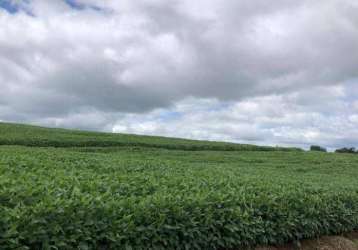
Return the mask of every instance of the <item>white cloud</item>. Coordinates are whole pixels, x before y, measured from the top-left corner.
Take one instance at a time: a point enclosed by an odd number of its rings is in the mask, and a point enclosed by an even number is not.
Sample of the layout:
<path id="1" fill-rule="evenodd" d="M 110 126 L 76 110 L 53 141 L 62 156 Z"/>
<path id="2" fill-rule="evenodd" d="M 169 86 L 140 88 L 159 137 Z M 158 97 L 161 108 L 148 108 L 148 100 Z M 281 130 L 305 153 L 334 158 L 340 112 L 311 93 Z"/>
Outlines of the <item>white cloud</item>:
<path id="1" fill-rule="evenodd" d="M 83 7 L 75 9 L 63 1 L 34 0 L 17 2 L 22 10 L 12 15 L 0 7 L 0 119 L 50 124 L 60 126 L 110 130 L 115 123 L 114 130 L 196 138 L 290 144 L 321 142 L 329 146 L 357 143 L 355 134 L 349 137 L 332 126 L 342 126 L 350 132 L 358 109 L 356 104 L 358 71 L 358 31 L 357 4 L 352 0 L 305 1 L 281 0 L 269 3 L 263 0 L 243 1 L 188 1 L 141 0 L 137 1 L 102 1 L 96 0 L 76 1 Z M 173 112 L 181 113 L 181 117 L 159 119 L 161 112 Z M 136 125 L 137 120 L 143 124 Z"/>
<path id="2" fill-rule="evenodd" d="M 128 114 L 118 120 L 113 128 L 113 132 L 118 132 L 159 135 L 212 140 L 219 140 L 276 145 L 292 145 L 306 148 L 312 144 L 320 144 L 332 148 L 348 145 L 353 146 L 358 137 L 356 129 L 358 119 L 356 115 L 346 116 L 340 114 L 340 108 L 334 109 L 329 109 L 330 115 L 326 115 L 312 110 L 303 103 L 286 101 L 289 96 L 275 96 L 250 98 L 244 101 L 225 103 L 212 99 L 197 100 L 189 99 L 180 102 L 170 109 L 158 109 L 146 114 Z M 325 108 L 322 102 L 320 110 Z M 340 102 L 345 102 L 343 98 Z"/>

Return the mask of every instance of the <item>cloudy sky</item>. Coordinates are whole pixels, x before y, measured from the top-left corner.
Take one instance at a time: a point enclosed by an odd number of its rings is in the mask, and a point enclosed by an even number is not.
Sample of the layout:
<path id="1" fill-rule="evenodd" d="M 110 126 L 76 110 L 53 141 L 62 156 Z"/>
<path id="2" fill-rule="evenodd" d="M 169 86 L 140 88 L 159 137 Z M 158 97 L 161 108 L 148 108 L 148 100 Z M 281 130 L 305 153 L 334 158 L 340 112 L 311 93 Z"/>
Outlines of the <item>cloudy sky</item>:
<path id="1" fill-rule="evenodd" d="M 143 134 L 150 134 L 189 138 L 231 141 L 270 145 L 288 145 L 304 147 L 311 144 L 318 144 L 331 148 L 346 146 L 358 146 L 358 4 L 355 0 L 278 0 L 274 1 L 258 0 L 53 0 L 0 0 L 0 120 L 44 125 L 48 126 Z"/>

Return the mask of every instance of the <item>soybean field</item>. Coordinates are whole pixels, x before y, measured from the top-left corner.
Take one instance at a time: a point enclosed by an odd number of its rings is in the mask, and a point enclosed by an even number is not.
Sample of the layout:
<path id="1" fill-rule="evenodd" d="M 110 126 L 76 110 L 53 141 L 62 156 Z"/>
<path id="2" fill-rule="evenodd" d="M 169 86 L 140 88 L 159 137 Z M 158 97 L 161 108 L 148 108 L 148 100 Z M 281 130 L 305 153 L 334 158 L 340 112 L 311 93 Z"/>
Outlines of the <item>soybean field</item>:
<path id="1" fill-rule="evenodd" d="M 307 152 L 294 148 L 266 147 L 228 143 L 187 140 L 182 139 L 43 128 L 24 125 L 0 123 L 0 249 L 244 249 L 260 245 L 273 245 L 326 235 L 334 235 L 358 230 L 358 159 L 357 155 L 316 152 Z"/>

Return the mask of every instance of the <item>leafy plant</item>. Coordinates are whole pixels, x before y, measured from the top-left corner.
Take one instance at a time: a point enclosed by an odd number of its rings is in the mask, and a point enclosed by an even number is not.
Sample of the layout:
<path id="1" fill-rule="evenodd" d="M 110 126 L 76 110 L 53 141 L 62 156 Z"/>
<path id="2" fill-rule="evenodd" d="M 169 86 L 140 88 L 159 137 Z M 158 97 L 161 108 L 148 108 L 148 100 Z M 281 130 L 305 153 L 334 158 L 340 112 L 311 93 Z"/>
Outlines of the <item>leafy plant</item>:
<path id="1" fill-rule="evenodd" d="M 276 244 L 329 234 L 338 234 L 358 229 L 358 214 L 357 157 L 347 154 L 322 154 L 318 152 L 307 153 L 298 151 L 197 151 L 133 146 L 95 147 L 28 147 L 12 145 L 0 147 L 0 249 L 233 249 L 264 244 Z M 29 129 L 28 134 L 39 136 L 42 141 L 45 136 Z M 165 139 L 168 145 L 175 144 L 177 140 Z M 27 136 L 26 140 L 38 141 L 36 137 Z M 63 139 L 54 135 L 58 143 Z"/>

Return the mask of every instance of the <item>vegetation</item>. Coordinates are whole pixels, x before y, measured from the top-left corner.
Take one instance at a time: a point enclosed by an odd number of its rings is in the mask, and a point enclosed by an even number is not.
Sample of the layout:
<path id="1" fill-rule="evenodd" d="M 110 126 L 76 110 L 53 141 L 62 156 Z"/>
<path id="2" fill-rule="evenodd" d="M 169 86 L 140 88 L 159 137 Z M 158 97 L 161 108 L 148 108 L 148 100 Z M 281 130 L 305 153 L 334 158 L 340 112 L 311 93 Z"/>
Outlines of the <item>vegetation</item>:
<path id="1" fill-rule="evenodd" d="M 344 147 L 344 148 L 338 149 L 334 152 L 338 153 L 358 153 L 354 147 L 350 148 L 349 148 Z"/>
<path id="2" fill-rule="evenodd" d="M 317 145 L 312 145 L 310 148 L 311 151 L 314 151 L 327 152 L 327 149 Z"/>
<path id="3" fill-rule="evenodd" d="M 52 147 L 106 147 L 133 146 L 163 148 L 168 149 L 193 150 L 209 150 L 232 151 L 300 151 L 302 149 L 294 148 L 273 147 L 231 143 L 223 142 L 203 141 L 153 136 L 143 136 L 127 134 L 120 134 L 92 132 L 86 131 L 46 128 L 26 125 L 5 123 L 0 123 L 0 145 L 16 145 L 29 146 Z"/>
<path id="4" fill-rule="evenodd" d="M 337 234 L 358 229 L 358 158 L 348 154 L 328 154 L 320 152 L 282 151 L 226 151 L 226 144 L 212 143 L 221 150 L 208 150 L 192 151 L 183 146 L 183 151 L 164 148 L 171 143 L 182 145 L 212 145 L 211 142 L 191 141 L 154 137 L 155 143 L 151 144 L 149 137 L 88 133 L 91 139 L 86 139 L 87 132 L 45 129 L 33 127 L 15 126 L 17 131 L 5 135 L 0 131 L 1 141 L 18 142 L 24 134 L 23 142 L 32 141 L 26 145 L 39 145 L 43 147 L 31 147 L 15 145 L 0 145 L 0 249 L 229 249 L 257 245 L 276 244 L 329 234 Z M 140 144 L 98 147 L 102 144 L 101 138 L 119 143 L 121 138 L 129 138 L 126 143 L 132 139 L 146 143 Z M 46 142 L 63 142 L 64 148 L 44 147 Z M 97 142 L 96 147 L 79 147 L 85 140 Z M 229 145 L 240 149 L 240 144 Z M 4 126 L 13 131 L 10 124 Z M 148 147 L 154 144 L 162 147 Z M 78 146 L 69 147 L 72 143 Z"/>

